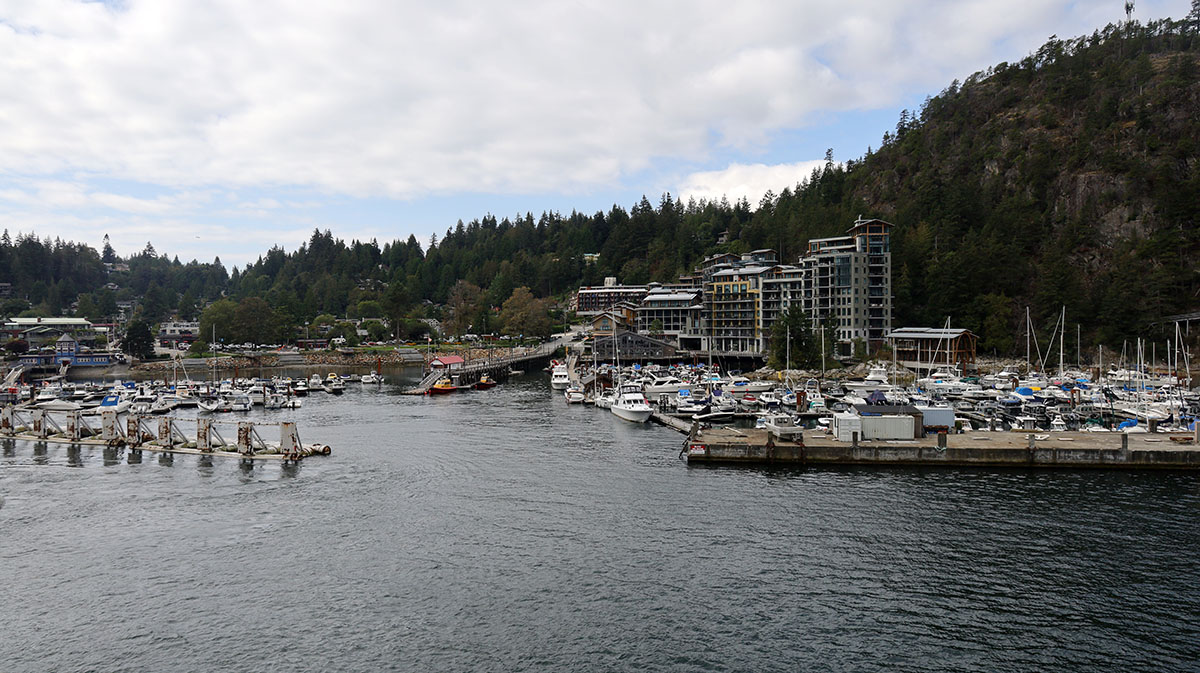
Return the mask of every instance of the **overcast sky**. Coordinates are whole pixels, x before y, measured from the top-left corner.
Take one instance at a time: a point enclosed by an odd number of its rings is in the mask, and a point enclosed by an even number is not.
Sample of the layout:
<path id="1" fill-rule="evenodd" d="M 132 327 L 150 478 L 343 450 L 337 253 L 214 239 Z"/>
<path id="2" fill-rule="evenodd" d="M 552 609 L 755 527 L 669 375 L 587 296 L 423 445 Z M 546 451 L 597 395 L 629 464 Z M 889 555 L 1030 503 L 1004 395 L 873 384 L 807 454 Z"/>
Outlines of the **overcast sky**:
<path id="1" fill-rule="evenodd" d="M 950 82 L 1001 61 L 1020 60 L 1054 34 L 1066 39 L 1124 19 L 1123 0 L 927 0 L 625 2 L 621 0 L 521 2 L 357 0 L 317 3 L 246 0 L 0 1 L 0 200 L 0 226 L 99 246 L 106 232 L 120 255 L 132 254 L 151 242 L 160 253 L 242 266 L 275 244 L 293 251 L 318 227 L 346 240 L 420 238 L 492 212 L 500 217 L 549 210 L 594 212 L 649 196 L 750 197 L 797 183 L 831 147 L 837 160 L 859 157 L 893 127 L 901 108 L 915 108 Z M 1134 17 L 1143 21 L 1188 13 L 1190 0 L 1138 0 Z"/>

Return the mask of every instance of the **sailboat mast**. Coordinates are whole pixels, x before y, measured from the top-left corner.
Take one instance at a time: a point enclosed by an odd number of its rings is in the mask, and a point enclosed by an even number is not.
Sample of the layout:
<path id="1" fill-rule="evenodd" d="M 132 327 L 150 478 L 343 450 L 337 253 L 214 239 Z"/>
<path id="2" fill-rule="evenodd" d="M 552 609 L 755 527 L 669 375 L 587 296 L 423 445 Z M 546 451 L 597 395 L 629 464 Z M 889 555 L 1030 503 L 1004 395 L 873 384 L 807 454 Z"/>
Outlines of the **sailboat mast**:
<path id="1" fill-rule="evenodd" d="M 1062 308 L 1061 318 L 1060 319 L 1061 325 L 1059 333 L 1060 341 L 1059 375 L 1062 377 L 1065 371 L 1064 360 L 1064 350 L 1065 318 L 1065 304 Z"/>

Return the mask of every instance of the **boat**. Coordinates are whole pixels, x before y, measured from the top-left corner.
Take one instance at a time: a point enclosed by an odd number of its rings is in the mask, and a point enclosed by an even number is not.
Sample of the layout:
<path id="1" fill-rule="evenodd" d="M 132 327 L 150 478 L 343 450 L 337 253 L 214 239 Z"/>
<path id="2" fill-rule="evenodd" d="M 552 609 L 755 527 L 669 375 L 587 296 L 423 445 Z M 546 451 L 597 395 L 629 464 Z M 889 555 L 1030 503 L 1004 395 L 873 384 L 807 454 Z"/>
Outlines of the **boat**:
<path id="1" fill-rule="evenodd" d="M 238 393 L 233 395 L 229 402 L 231 411 L 240 412 L 251 411 L 253 404 L 249 396 L 244 393 Z"/>
<path id="2" fill-rule="evenodd" d="M 339 376 L 334 373 L 330 373 L 325 381 L 323 385 L 325 392 L 337 395 L 339 395 L 345 392 L 345 384 Z"/>
<path id="3" fill-rule="evenodd" d="M 303 402 L 298 398 L 287 396 L 281 393 L 270 393 L 263 404 L 266 409 L 285 409 L 283 408 L 293 409 L 300 408 Z"/>
<path id="4" fill-rule="evenodd" d="M 128 412 L 131 406 L 131 402 L 117 393 L 110 393 L 103 398 L 99 404 L 85 412 L 89 415 L 101 414 L 105 411 L 114 411 L 119 414 Z"/>
<path id="5" fill-rule="evenodd" d="M 486 374 L 482 374 L 480 378 L 474 385 L 475 389 L 484 390 L 489 389 L 497 385 L 496 381 Z"/>
<path id="6" fill-rule="evenodd" d="M 211 413 L 220 412 L 227 412 L 232 411 L 231 398 L 224 396 L 219 396 L 200 400 L 196 403 L 200 410 Z"/>
<path id="7" fill-rule="evenodd" d="M 564 398 L 568 404 L 582 404 L 585 400 L 586 396 L 582 388 L 577 386 L 573 386 L 564 391 Z"/>
<path id="8" fill-rule="evenodd" d="M 362 384 L 377 384 L 382 382 L 382 378 L 378 374 L 371 372 L 363 375 L 360 380 Z"/>
<path id="9" fill-rule="evenodd" d="M 290 389 L 293 396 L 298 397 L 306 397 L 309 391 L 309 388 L 305 379 L 301 379 L 292 382 Z"/>
<path id="10" fill-rule="evenodd" d="M 595 406 L 599 408 L 610 409 L 616 398 L 616 391 L 613 389 L 606 389 L 595 397 L 594 402 Z"/>
<path id="11" fill-rule="evenodd" d="M 632 422 L 643 423 L 647 421 L 652 413 L 652 409 L 642 393 L 640 386 L 627 384 L 621 387 L 621 392 L 611 404 L 610 411 L 618 417 Z"/>
<path id="12" fill-rule="evenodd" d="M 457 388 L 453 382 L 449 377 L 443 377 L 436 382 L 429 390 L 429 394 L 437 395 L 442 394 L 447 394 L 455 392 Z"/>
<path id="13" fill-rule="evenodd" d="M 555 365 L 551 375 L 551 388 L 555 390 L 566 390 L 570 385 L 571 381 L 569 371 L 566 365 Z"/>

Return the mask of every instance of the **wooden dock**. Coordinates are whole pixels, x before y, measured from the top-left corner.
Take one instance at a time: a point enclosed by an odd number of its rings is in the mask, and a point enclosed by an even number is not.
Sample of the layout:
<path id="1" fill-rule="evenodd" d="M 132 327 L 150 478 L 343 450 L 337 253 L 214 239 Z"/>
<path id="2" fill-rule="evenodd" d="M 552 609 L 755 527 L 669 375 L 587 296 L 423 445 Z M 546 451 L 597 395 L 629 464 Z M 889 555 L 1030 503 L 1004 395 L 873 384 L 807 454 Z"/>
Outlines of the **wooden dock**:
<path id="1" fill-rule="evenodd" d="M 1037 433 L 1019 432 L 975 432 L 931 435 L 920 439 L 841 442 L 822 432 L 807 429 L 796 441 L 780 440 L 762 429 L 711 428 L 689 432 L 681 452 L 691 464 L 856 465 L 956 466 L 1061 468 L 1171 469 L 1200 470 L 1200 442 L 1195 433 L 1180 434 L 1152 433 L 1141 434 L 1074 432 Z"/>
<path id="2" fill-rule="evenodd" d="M 428 393 L 430 389 L 439 379 L 449 376 L 458 376 L 460 384 L 470 384 L 478 381 L 482 375 L 486 374 L 497 380 L 505 380 L 510 370 L 516 365 L 526 365 L 548 360 L 560 346 L 558 343 L 550 343 L 524 353 L 495 358 L 491 358 L 472 361 L 454 370 L 434 370 L 429 372 L 417 385 L 401 392 L 407 395 L 423 395 Z"/>

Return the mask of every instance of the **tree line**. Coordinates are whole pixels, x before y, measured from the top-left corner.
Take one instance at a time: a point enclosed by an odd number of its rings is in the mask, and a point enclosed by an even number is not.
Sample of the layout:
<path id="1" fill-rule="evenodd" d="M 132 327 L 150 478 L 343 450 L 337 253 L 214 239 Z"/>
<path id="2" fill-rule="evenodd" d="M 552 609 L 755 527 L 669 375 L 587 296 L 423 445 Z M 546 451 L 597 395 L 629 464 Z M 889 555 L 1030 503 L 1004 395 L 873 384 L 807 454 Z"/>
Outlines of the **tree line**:
<path id="1" fill-rule="evenodd" d="M 0 282 L 11 283 L 14 297 L 3 309 L 56 315 L 70 307 L 93 320 L 111 316 L 116 301 L 139 299 L 139 316 L 151 322 L 173 316 L 196 318 L 230 326 L 230 335 L 274 342 L 294 337 L 321 315 L 387 320 L 395 337 L 422 334 L 428 318 L 440 319 L 448 332 L 537 334 L 552 329 L 548 312 L 575 289 L 613 276 L 623 283 L 672 282 L 713 253 L 775 248 L 784 262 L 796 262 L 809 239 L 842 234 L 859 215 L 891 220 L 895 326 L 939 325 L 950 320 L 979 334 L 981 352 L 1011 355 L 1023 349 L 1025 306 L 1039 324 L 1049 325 L 1064 305 L 1086 341 L 1112 344 L 1147 332 L 1166 315 L 1194 310 L 1200 294 L 1200 168 L 1195 159 L 1200 127 L 1200 77 L 1197 62 L 1197 19 L 1129 22 L 1066 41 L 1053 37 L 1033 54 L 956 81 L 914 111 L 905 110 L 877 148 L 840 163 L 829 150 L 824 164 L 804 179 L 752 204 L 745 199 L 683 200 L 670 194 L 590 214 L 549 212 L 461 221 L 423 244 L 414 237 L 389 242 L 342 240 L 319 228 L 294 252 L 275 247 L 242 269 L 157 255 L 152 246 L 126 258 L 80 245 L 26 235 L 0 239 Z M 105 261 L 128 264 L 128 272 L 105 269 Z"/>

